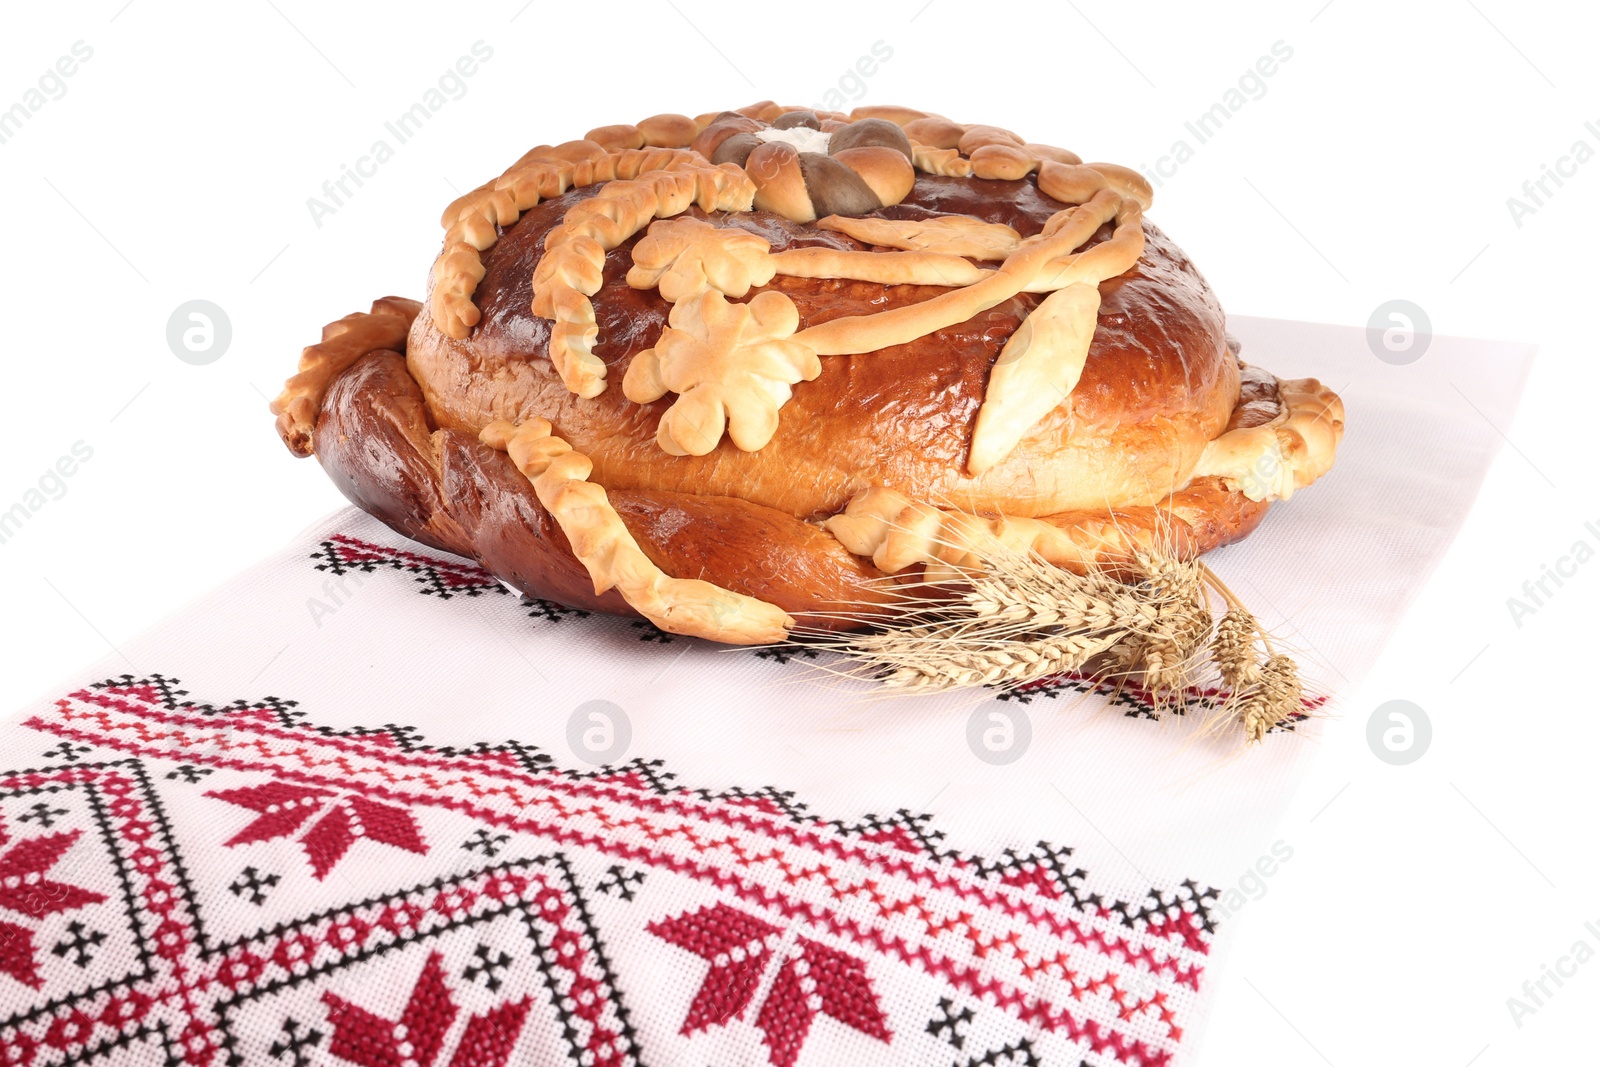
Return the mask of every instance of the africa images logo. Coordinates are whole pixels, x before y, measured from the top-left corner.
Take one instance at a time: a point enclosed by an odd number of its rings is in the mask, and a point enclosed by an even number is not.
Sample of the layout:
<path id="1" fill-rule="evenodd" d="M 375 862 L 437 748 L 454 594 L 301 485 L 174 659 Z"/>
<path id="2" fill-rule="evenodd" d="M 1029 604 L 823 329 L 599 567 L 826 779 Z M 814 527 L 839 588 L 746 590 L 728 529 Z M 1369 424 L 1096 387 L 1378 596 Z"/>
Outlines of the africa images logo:
<path id="1" fill-rule="evenodd" d="M 70 53 L 61 56 L 37 78 L 36 86 L 25 90 L 19 101 L 0 111 L 0 144 L 5 144 L 18 135 L 26 124 L 51 101 L 58 101 L 68 93 L 67 79 L 75 75 L 83 63 L 87 63 L 94 55 L 94 49 L 84 41 L 79 39 L 70 46 Z"/>
<path id="2" fill-rule="evenodd" d="M 393 119 L 384 123 L 385 137 L 379 137 L 369 147 L 368 152 L 356 158 L 354 165 L 341 163 L 340 174 L 322 183 L 322 197 L 312 196 L 305 202 L 313 222 L 320 230 L 326 217 L 337 213 L 368 180 L 378 175 L 378 168 L 395 158 L 397 148 L 415 137 L 433 117 L 449 103 L 463 98 L 468 92 L 467 80 L 479 72 L 480 65 L 492 59 L 495 51 L 485 42 L 479 39 L 470 46 L 470 55 L 462 55 L 417 100 Z"/>

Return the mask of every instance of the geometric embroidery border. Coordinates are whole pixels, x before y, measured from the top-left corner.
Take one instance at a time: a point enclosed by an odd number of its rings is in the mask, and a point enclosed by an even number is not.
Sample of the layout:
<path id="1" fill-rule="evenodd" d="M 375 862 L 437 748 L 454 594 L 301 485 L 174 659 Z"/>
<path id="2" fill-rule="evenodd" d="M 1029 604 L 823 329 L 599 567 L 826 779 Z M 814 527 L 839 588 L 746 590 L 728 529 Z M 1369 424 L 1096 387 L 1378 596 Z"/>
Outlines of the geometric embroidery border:
<path id="1" fill-rule="evenodd" d="M 554 853 L 525 860 L 514 860 L 326 911 L 261 935 L 241 939 L 220 951 L 214 979 L 224 992 L 216 1000 L 220 1031 L 231 1036 L 238 1028 L 226 1024 L 245 1002 L 297 986 L 313 983 L 373 959 L 426 946 L 445 934 L 484 925 L 509 915 L 520 919 L 534 948 L 529 957 L 556 1002 L 575 993 L 588 999 L 562 1026 L 572 1061 L 597 1067 L 623 1067 L 636 1062 L 636 1035 L 615 992 L 615 977 L 563 856 Z M 298 972 L 275 962 L 283 946 L 302 939 L 318 946 L 317 962 Z M 564 936 L 585 941 L 573 955 L 556 952 L 556 938 Z M 346 942 L 358 942 L 345 949 L 327 932 L 341 929 L 357 931 Z M 587 964 L 604 976 L 598 982 L 582 975 Z M 239 1057 L 230 1039 L 228 1049 L 231 1063 Z M 376 936 L 379 930 L 391 935 L 386 942 Z"/>
<path id="2" fill-rule="evenodd" d="M 217 705 L 194 701 L 173 680 L 158 676 L 112 679 L 72 694 L 25 724 L 74 744 L 115 748 L 132 754 L 265 772 L 301 791 L 354 790 L 376 807 L 445 806 L 504 833 L 532 834 L 559 850 L 572 846 L 694 878 L 781 927 L 798 921 L 829 950 L 895 960 L 938 979 L 953 991 L 988 1001 L 1026 1024 L 1055 1032 L 1119 1063 L 1159 1064 L 1169 1060 L 1182 1033 L 1166 998 L 1192 996 L 1210 948 L 1217 892 L 1190 881 L 1147 892 L 1143 900 L 1109 900 L 1087 889 L 1087 873 L 1070 864 L 1071 849 L 1043 844 L 989 858 L 943 850 L 925 815 L 903 812 L 848 821 L 819 819 L 786 792 L 737 788 L 719 793 L 683 788 L 655 762 L 581 772 L 561 770 L 533 746 L 514 744 L 432 748 L 412 731 L 392 728 L 333 729 L 307 725 L 293 701 L 276 698 Z"/>
<path id="3" fill-rule="evenodd" d="M 203 918 L 146 767 L 137 758 L 88 763 L 77 755 L 67 764 L 0 773 L 0 796 L 85 797 L 101 844 L 110 855 L 129 905 L 123 913 L 135 927 L 136 963 L 106 981 L 37 1003 L 0 1022 L 0 1062 L 7 1067 L 31 1067 L 102 1060 L 139 1043 L 159 1047 L 168 1064 L 242 1063 L 228 1020 L 244 1003 L 286 987 L 316 980 L 369 959 L 427 944 L 445 933 L 511 915 L 519 916 L 537 949 L 532 959 L 553 998 L 575 997 L 586 1004 L 562 1019 L 573 1062 L 601 1067 L 624 1067 L 635 1062 L 636 1035 L 616 994 L 615 977 L 565 858 L 558 853 L 493 864 L 372 899 L 332 908 L 260 934 L 206 946 L 202 934 Z M 314 963 L 298 974 L 286 968 L 281 949 L 299 938 L 316 944 Z M 0 854 L 54 835 L 37 832 L 27 836 L 0 821 Z M 56 867 L 42 884 L 71 886 L 71 874 Z M 49 901 L 34 907 L 37 915 L 50 913 Z M 334 931 L 358 931 L 354 937 L 333 936 Z"/>

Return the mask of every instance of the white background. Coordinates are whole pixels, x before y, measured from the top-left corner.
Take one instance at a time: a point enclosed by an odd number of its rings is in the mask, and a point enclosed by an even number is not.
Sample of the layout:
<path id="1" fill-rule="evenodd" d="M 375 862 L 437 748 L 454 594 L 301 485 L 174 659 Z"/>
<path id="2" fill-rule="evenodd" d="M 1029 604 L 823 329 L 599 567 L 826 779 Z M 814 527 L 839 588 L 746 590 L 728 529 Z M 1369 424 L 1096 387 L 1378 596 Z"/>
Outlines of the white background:
<path id="1" fill-rule="evenodd" d="M 1152 216 L 1194 256 L 1231 312 L 1362 325 L 1380 303 L 1402 297 L 1424 307 L 1436 332 L 1535 341 L 1542 347 L 1525 397 L 1470 523 L 1377 668 L 1346 699 L 1323 756 L 1279 830 L 1295 853 L 1247 908 L 1198 1061 L 1207 1065 L 1520 1064 L 1593 1055 L 1600 959 L 1584 966 L 1518 1027 L 1505 1002 L 1600 924 L 1592 781 L 1599 756 L 1592 669 L 1600 559 L 1585 565 L 1518 627 L 1505 602 L 1582 540 L 1600 548 L 1591 405 L 1600 388 L 1594 325 L 1600 158 L 1583 165 L 1518 225 L 1506 203 L 1581 140 L 1600 151 L 1594 17 L 1575 5 L 1469 1 L 1123 5 L 1094 0 L 1038 8 L 945 1 L 759 8 L 689 0 L 655 4 L 375 5 L 364 11 L 286 0 L 213 5 L 114 0 L 97 4 L 9 6 L 0 48 L 0 109 L 17 102 L 79 40 L 94 53 L 0 150 L 0 192 L 9 208 L 0 275 L 7 325 L 0 511 L 19 501 L 78 440 L 94 454 L 0 551 L 6 627 L 0 706 L 13 709 L 271 549 L 342 500 L 311 463 L 293 462 L 276 439 L 265 404 L 321 325 L 388 293 L 421 297 L 444 205 L 533 146 L 660 111 L 696 113 L 767 99 L 813 104 L 842 84 L 856 103 L 901 103 L 1010 128 L 1094 158 L 1151 166 L 1279 40 L 1294 51 L 1253 98 L 1159 188 Z M 495 51 L 454 99 L 319 228 L 305 204 L 481 38 Z M 1407 768 L 1383 765 L 1365 747 L 1366 715 L 1394 697 L 1421 704 L 1435 724 L 1432 750 Z M 172 309 L 196 297 L 220 304 L 233 322 L 230 350 L 208 367 L 180 363 L 165 344 Z M 880 40 L 893 55 L 861 83 L 845 75 Z"/>

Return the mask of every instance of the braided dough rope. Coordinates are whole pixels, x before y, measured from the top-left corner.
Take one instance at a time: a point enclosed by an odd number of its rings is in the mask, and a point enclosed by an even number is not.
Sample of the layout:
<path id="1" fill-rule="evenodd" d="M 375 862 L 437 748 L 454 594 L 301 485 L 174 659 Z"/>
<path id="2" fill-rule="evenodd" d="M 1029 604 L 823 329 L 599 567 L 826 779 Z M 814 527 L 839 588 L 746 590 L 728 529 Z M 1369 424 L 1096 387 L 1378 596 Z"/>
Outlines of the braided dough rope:
<path id="1" fill-rule="evenodd" d="M 455 339 L 463 339 L 482 316 L 471 297 L 485 273 L 480 254 L 497 242 L 499 230 L 515 223 L 523 212 L 574 187 L 636 177 L 640 174 L 677 165 L 704 163 L 695 153 L 663 149 L 607 151 L 593 141 L 580 140 L 553 147 L 541 146 L 532 150 L 497 179 L 462 196 L 447 207 L 440 221 L 447 231 L 443 250 L 434 267 L 430 312 L 443 333 Z"/>
<path id="2" fill-rule="evenodd" d="M 352 313 L 324 327 L 321 341 L 302 350 L 297 373 L 288 379 L 280 395 L 270 403 L 280 435 L 292 452 L 303 457 L 313 453 L 312 435 L 326 393 L 333 381 L 358 360 L 371 352 L 385 350 L 404 352 L 411 324 L 422 309 L 417 301 L 396 297 L 384 297 L 374 302 L 369 313 Z"/>
<path id="3" fill-rule="evenodd" d="M 479 439 L 488 446 L 508 453 L 514 464 L 529 479 L 541 504 L 551 513 L 593 580 L 596 595 L 615 587 L 629 604 L 662 630 L 732 644 L 766 644 L 784 640 L 795 621 L 776 606 L 702 581 L 669 577 L 648 559 L 611 505 L 603 487 L 588 480 L 594 464 L 553 432 L 550 422 L 538 417 L 518 425 L 499 420 L 484 427 Z"/>
<path id="4" fill-rule="evenodd" d="M 1149 183 L 1135 172 L 1112 164 L 1081 165 L 1076 154 L 1049 146 L 1025 143 L 1017 135 L 991 126 L 955 124 L 944 118 L 902 107 L 861 107 L 847 115 L 808 112 L 767 101 L 732 113 L 707 114 L 694 118 L 669 114 L 653 116 L 633 125 L 598 127 L 580 140 L 533 149 L 496 180 L 466 194 L 447 206 L 441 221 L 447 232 L 444 249 L 435 266 L 430 310 L 440 329 L 450 338 L 464 339 L 482 315 L 471 299 L 484 273 L 480 254 L 496 242 L 499 230 L 516 222 L 522 212 L 573 187 L 637 176 L 644 171 L 667 168 L 696 154 L 677 152 L 732 115 L 756 127 L 762 121 L 776 122 L 793 115 L 808 115 L 831 133 L 868 119 L 899 125 L 908 140 L 914 168 L 930 173 L 985 177 L 1022 176 L 1038 168 L 1041 190 L 1065 203 L 1082 203 L 1106 187 L 1150 205 Z M 898 203 L 910 186 L 898 190 L 899 178 L 886 183 L 877 175 L 888 163 L 876 159 L 866 169 L 880 203 Z M 711 158 L 720 142 L 714 129 L 703 156 Z M 779 159 L 770 169 L 783 170 L 789 161 Z M 1027 167 L 1018 172 L 1018 161 L 1026 157 Z M 961 152 L 972 152 L 976 165 Z"/>
<path id="5" fill-rule="evenodd" d="M 1226 486 L 1254 501 L 1289 499 L 1296 489 L 1305 488 L 1331 468 L 1344 428 L 1343 400 L 1315 379 L 1297 379 L 1278 381 L 1281 409 L 1275 418 L 1262 425 L 1228 431 L 1207 444 L 1191 477 L 1219 476 Z"/>
<path id="6" fill-rule="evenodd" d="M 596 197 L 573 206 L 546 238 L 546 249 L 533 274 L 533 314 L 553 320 L 549 344 L 550 360 L 570 392 L 591 399 L 605 389 L 606 364 L 592 352 L 599 333 L 590 299 L 601 288 L 606 253 L 632 237 L 653 218 L 680 214 L 695 202 L 704 211 L 749 211 L 755 187 L 741 169 L 731 164 L 713 166 L 700 162 L 681 162 L 629 181 L 612 181 Z"/>
<path id="7" fill-rule="evenodd" d="M 942 116 L 896 107 L 867 107 L 854 110 L 849 118 L 880 117 L 899 124 L 911 144 L 913 164 L 918 170 L 935 175 L 1016 181 L 1037 170 L 1040 190 L 1063 203 L 1082 204 L 1104 188 L 1138 201 L 1143 209 L 1149 209 L 1154 194 L 1147 180 L 1135 170 L 1111 163 L 1083 163 L 1078 155 L 1062 148 L 1027 142 L 1014 132 L 988 124 L 958 124 Z"/>
<path id="8" fill-rule="evenodd" d="M 665 168 L 679 162 L 702 162 L 705 156 L 684 151 L 700 133 L 730 113 L 709 113 L 693 118 L 675 114 L 654 115 L 633 125 L 621 124 L 593 129 L 581 139 L 554 146 L 542 145 L 532 149 L 496 179 L 457 198 L 444 211 L 440 224 L 447 232 L 443 252 L 436 263 L 430 311 L 442 332 L 455 339 L 463 339 L 482 316 L 471 298 L 484 273 L 480 254 L 496 242 L 499 230 L 514 224 L 523 212 L 574 187 L 621 179 L 631 179 L 646 171 Z M 771 119 L 800 108 L 782 108 L 769 101 L 741 110 L 738 115 Z M 846 117 L 837 113 L 822 113 L 833 120 Z"/>

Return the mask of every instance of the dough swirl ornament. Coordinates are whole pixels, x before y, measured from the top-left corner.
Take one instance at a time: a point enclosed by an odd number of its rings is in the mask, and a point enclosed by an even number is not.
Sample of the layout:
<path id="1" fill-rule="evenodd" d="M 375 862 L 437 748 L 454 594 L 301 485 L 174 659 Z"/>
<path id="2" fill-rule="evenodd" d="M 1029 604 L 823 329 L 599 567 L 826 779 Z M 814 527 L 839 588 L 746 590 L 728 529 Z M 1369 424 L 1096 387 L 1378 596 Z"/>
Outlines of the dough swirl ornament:
<path id="1" fill-rule="evenodd" d="M 426 302 L 389 297 L 328 327 L 271 407 L 292 453 L 314 454 L 351 500 L 413 539 L 472 559 L 523 593 L 579 608 L 643 616 L 669 631 L 740 645 L 819 638 L 892 687 L 1016 686 L 1064 672 L 1124 678 L 1173 703 L 1204 675 L 1219 674 L 1219 716 L 1256 740 L 1300 706 L 1297 671 L 1199 557 L 1254 530 L 1270 506 L 1327 473 L 1343 430 L 1343 404 L 1315 380 L 1283 381 L 1241 360 L 1214 295 L 1184 254 L 1146 219 L 1152 190 L 1138 173 L 984 126 L 894 106 L 824 114 L 769 103 L 695 117 L 663 114 L 529 151 L 506 172 L 450 204 Z"/>

